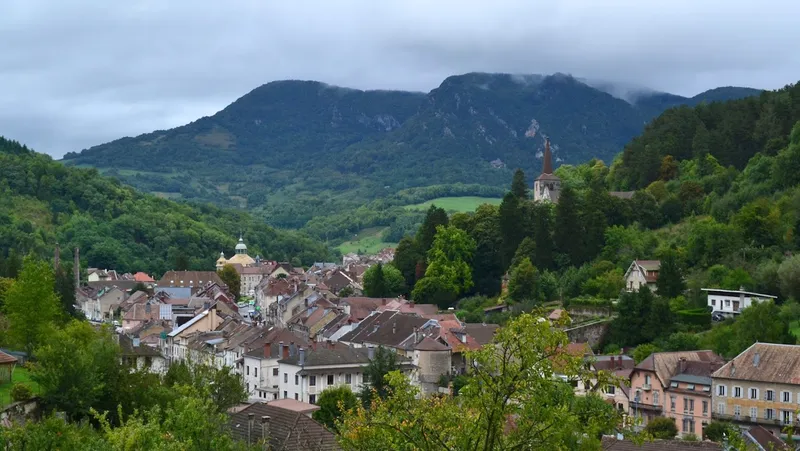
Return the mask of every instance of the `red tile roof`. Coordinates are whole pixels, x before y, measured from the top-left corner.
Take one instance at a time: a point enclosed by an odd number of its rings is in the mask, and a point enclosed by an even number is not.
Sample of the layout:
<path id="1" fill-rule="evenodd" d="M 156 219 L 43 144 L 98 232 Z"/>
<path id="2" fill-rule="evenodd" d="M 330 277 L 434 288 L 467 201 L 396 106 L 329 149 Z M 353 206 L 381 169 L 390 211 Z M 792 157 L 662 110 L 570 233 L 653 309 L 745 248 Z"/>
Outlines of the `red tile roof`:
<path id="1" fill-rule="evenodd" d="M 8 364 L 17 362 L 17 358 L 1 351 L 0 352 L 0 364 Z"/>

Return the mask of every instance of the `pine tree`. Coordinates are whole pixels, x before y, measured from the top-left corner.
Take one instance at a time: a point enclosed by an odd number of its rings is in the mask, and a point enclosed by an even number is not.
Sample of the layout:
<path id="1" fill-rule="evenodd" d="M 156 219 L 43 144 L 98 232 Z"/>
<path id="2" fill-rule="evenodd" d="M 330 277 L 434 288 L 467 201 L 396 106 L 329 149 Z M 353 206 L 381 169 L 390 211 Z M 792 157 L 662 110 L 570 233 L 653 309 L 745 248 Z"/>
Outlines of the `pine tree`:
<path id="1" fill-rule="evenodd" d="M 509 191 L 504 197 L 499 208 L 499 227 L 501 239 L 501 261 L 505 269 L 509 266 L 516 250 L 523 238 L 524 230 L 522 226 L 523 220 L 519 203 L 519 199 Z"/>
<path id="2" fill-rule="evenodd" d="M 671 249 L 664 253 L 661 259 L 661 264 L 657 281 L 657 291 L 658 295 L 669 299 L 682 295 L 686 288 L 686 284 L 683 278 L 683 270 L 675 251 Z"/>
<path id="3" fill-rule="evenodd" d="M 535 242 L 535 253 L 532 262 L 537 268 L 548 269 L 552 270 L 555 269 L 554 260 L 554 245 L 552 233 L 553 224 L 552 217 L 552 203 L 540 203 L 534 204 L 530 220 L 533 226 L 533 238 Z"/>
<path id="4" fill-rule="evenodd" d="M 434 205 L 432 205 L 427 211 L 425 219 L 420 227 L 416 237 L 417 248 L 424 256 L 432 246 L 436 233 L 437 227 L 441 225 L 447 225 L 449 220 L 445 210 Z"/>
<path id="5" fill-rule="evenodd" d="M 526 301 L 539 301 L 540 297 L 538 287 L 538 272 L 531 262 L 529 258 L 524 258 L 517 267 L 513 269 L 508 286 L 508 292 L 510 299 L 518 303 Z"/>
<path id="6" fill-rule="evenodd" d="M 521 169 L 517 169 L 514 174 L 511 186 L 511 193 L 515 196 L 520 200 L 528 200 L 528 190 L 525 178 L 525 174 Z"/>
<path id="7" fill-rule="evenodd" d="M 55 272 L 55 278 L 54 289 L 60 300 L 63 312 L 68 318 L 78 316 L 75 307 L 76 302 L 74 280 L 71 274 L 71 264 L 66 269 L 63 265 L 59 265 Z"/>
<path id="8" fill-rule="evenodd" d="M 369 297 L 378 298 L 387 297 L 387 286 L 384 274 L 382 263 L 378 263 L 371 267 L 365 272 L 363 277 L 365 294 Z"/>
<path id="9" fill-rule="evenodd" d="M 558 252 L 565 255 L 571 265 L 580 265 L 583 261 L 583 244 L 581 238 L 583 230 L 581 226 L 579 202 L 576 194 L 574 190 L 566 185 L 561 191 L 556 210 L 554 237 L 555 246 Z"/>

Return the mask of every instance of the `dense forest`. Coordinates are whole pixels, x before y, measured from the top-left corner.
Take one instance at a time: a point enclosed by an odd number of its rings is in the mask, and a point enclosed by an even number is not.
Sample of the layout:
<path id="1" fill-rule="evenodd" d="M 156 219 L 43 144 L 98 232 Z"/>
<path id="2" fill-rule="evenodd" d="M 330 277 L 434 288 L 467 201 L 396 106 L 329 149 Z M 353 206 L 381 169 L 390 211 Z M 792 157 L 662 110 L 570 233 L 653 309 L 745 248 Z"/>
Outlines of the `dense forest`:
<path id="1" fill-rule="evenodd" d="M 704 114 L 708 123 L 721 124 L 755 101 L 767 116 L 752 118 L 755 122 L 773 121 L 772 133 L 737 147 L 714 147 L 715 151 L 694 153 L 679 146 L 672 148 L 676 155 L 664 155 L 658 177 L 627 200 L 608 194 L 625 169 L 638 170 L 640 166 L 626 166 L 624 157 L 609 169 L 600 160 L 557 169 L 564 185 L 557 205 L 531 202 L 523 171 L 516 172 L 510 189 L 499 206 L 483 205 L 475 213 L 451 215 L 432 206 L 415 235 L 404 238 L 397 249 L 394 265 L 403 274 L 410 295 L 420 302 L 436 302 L 442 307 L 458 306 L 460 317 L 473 321 L 483 320 L 483 308 L 507 301 L 523 312 L 549 301 L 610 306 L 623 288 L 623 274 L 634 259 L 659 259 L 662 264 L 657 295 L 645 290 L 619 298 L 619 315 L 606 339 L 610 348 L 640 345 L 671 350 L 707 346 L 730 358 L 755 340 L 795 343 L 790 330 L 800 333 L 800 256 L 794 255 L 800 246 L 800 125 L 797 85 L 756 99 L 670 110 L 655 121 L 664 136 L 656 135 L 654 124 L 637 142 L 671 143 L 671 132 L 682 127 L 686 116 Z M 738 318 L 712 328 L 702 287 L 744 288 L 778 296 L 778 303 L 765 303 Z M 740 129 L 713 129 L 717 140 L 733 142 L 728 133 L 740 133 Z M 501 280 L 507 274 L 508 288 L 501 294 Z M 746 161 L 739 167 L 732 165 L 738 158 Z M 636 148 L 633 144 L 625 151 L 632 155 Z M 719 159 L 732 162 L 724 167 Z"/>
<path id="2" fill-rule="evenodd" d="M 759 91 L 745 88 L 721 88 L 689 98 L 659 93 L 640 94 L 634 105 L 567 75 L 529 76 L 474 73 L 449 77 L 428 94 L 393 91 L 361 91 L 305 81 L 273 82 L 257 88 L 214 115 L 171 130 L 157 131 L 133 138 L 124 138 L 64 156 L 66 164 L 95 167 L 141 190 L 172 198 L 195 200 L 245 208 L 275 227 L 305 229 L 316 237 L 333 241 L 347 237 L 366 227 L 392 226 L 392 241 L 420 217 L 392 207 L 412 189 L 416 203 L 442 196 L 479 195 L 478 191 L 491 191 L 496 197 L 516 166 L 533 173 L 541 168 L 537 153 L 543 149 L 544 135 L 551 138 L 557 159 L 564 163 L 578 164 L 594 157 L 609 162 L 630 139 L 640 133 L 644 124 L 669 107 L 753 95 Z M 464 186 L 478 186 L 465 194 Z"/>
<path id="3" fill-rule="evenodd" d="M 146 271 L 158 277 L 168 269 L 210 270 L 221 251 L 232 252 L 240 233 L 244 234 L 253 255 L 305 264 L 335 257 L 323 244 L 301 233 L 275 230 L 247 213 L 205 205 L 179 203 L 140 193 L 112 178 L 99 175 L 96 170 L 67 167 L 18 143 L 0 138 L 0 267 L 0 275 L 14 276 L 23 255 L 33 253 L 41 256 L 53 254 L 56 242 L 60 244 L 65 260 L 70 260 L 71 248 L 80 247 L 82 264 L 125 271 Z"/>

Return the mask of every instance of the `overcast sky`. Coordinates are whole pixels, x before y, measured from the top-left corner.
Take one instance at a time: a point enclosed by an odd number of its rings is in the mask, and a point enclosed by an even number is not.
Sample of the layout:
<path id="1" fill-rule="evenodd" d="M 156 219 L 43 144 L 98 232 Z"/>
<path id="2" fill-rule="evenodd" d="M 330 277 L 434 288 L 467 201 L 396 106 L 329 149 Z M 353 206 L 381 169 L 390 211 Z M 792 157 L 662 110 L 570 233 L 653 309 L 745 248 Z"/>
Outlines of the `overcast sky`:
<path id="1" fill-rule="evenodd" d="M 482 0 L 122 0 L 0 0 L 0 134 L 57 157 L 117 138 L 177 126 L 215 112 L 262 83 L 280 79 L 312 79 L 349 87 L 429 91 L 449 75 L 474 71 L 522 73 L 570 73 L 574 76 L 633 84 L 689 96 L 713 87 L 734 85 L 773 89 L 800 80 L 800 24 L 800 2 L 789 0 Z"/>

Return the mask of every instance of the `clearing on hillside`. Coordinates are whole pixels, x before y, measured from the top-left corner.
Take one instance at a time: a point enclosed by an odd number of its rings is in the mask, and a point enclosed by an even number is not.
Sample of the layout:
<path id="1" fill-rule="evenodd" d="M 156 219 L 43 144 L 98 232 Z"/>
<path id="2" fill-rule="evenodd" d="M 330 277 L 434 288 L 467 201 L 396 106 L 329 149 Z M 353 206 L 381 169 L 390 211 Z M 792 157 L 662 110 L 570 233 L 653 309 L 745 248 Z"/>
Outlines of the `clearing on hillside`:
<path id="1" fill-rule="evenodd" d="M 382 241 L 383 233 L 389 228 L 383 227 L 374 227 L 364 229 L 358 232 L 357 236 L 350 241 L 346 241 L 339 245 L 338 248 L 342 254 L 354 252 L 361 252 L 367 254 L 375 254 L 387 247 L 395 247 L 398 243 L 391 243 Z"/>
<path id="2" fill-rule="evenodd" d="M 405 206 L 406 209 L 427 210 L 431 205 L 435 205 L 449 212 L 469 212 L 473 211 L 479 206 L 483 204 L 499 205 L 503 199 L 495 198 L 472 196 L 464 196 L 462 197 L 444 197 L 436 198 L 422 203 Z"/>

